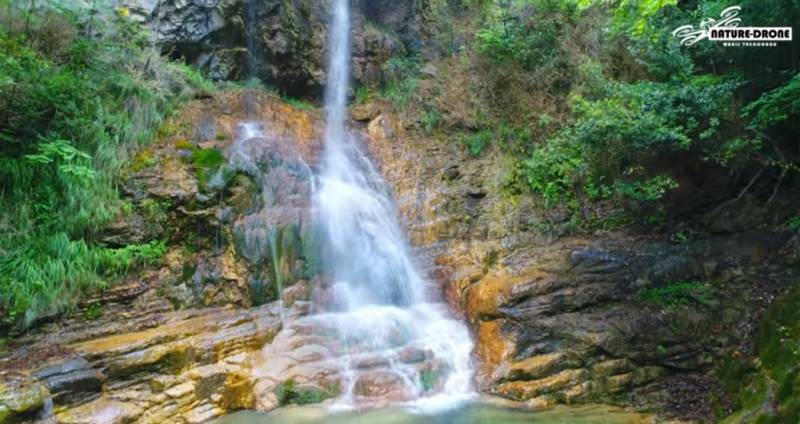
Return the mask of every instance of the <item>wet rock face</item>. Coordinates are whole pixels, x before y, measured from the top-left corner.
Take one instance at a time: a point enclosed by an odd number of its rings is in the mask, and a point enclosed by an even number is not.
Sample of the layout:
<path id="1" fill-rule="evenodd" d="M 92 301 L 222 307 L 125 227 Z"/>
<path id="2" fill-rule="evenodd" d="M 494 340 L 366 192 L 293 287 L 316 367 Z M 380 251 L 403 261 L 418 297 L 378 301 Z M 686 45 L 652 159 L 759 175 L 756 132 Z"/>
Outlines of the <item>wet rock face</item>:
<path id="1" fill-rule="evenodd" d="M 203 70 L 214 80 L 240 80 L 258 78 L 293 96 L 318 96 L 324 84 L 329 1 L 323 0 L 160 0 L 150 7 L 139 6 L 134 8 L 151 27 L 163 52 L 173 57 L 182 57 L 189 63 Z M 353 52 L 352 67 L 355 81 L 373 84 L 381 81 L 381 67 L 390 56 L 417 47 L 420 30 L 420 22 L 426 6 L 425 1 L 395 2 L 355 0 L 353 11 Z"/>
<path id="2" fill-rule="evenodd" d="M 51 358 L 31 374 L 38 379 L 21 380 L 0 375 L 0 422 L 5 423 L 4 418 L 36 418 L 36 413 L 45 418 L 54 411 L 44 410 L 44 405 L 49 402 L 55 405 L 55 420 L 60 423 L 113 423 L 202 422 L 233 410 L 253 408 L 255 404 L 247 356 L 271 341 L 282 325 L 278 309 L 275 304 L 247 310 L 206 309 L 169 313 L 161 326 L 81 341 L 75 341 L 87 335 L 79 333 L 67 335 L 63 341 L 69 356 Z"/>
<path id="3" fill-rule="evenodd" d="M 368 20 L 378 23 L 392 29 L 395 32 L 400 35 L 404 42 L 411 44 L 412 48 L 416 44 L 422 29 L 422 22 L 428 6 L 426 0 L 411 0 L 399 2 L 391 0 L 361 0 L 357 2 L 357 10 L 360 10 Z"/>
<path id="4" fill-rule="evenodd" d="M 231 305 L 242 307 L 256 306 L 278 298 L 281 290 L 301 281 L 310 281 L 315 271 L 310 231 L 310 172 L 320 148 L 320 114 L 287 106 L 275 96 L 259 90 L 242 90 L 192 102 L 183 111 L 174 130 L 147 150 L 123 183 L 123 189 L 135 207 L 131 213 L 121 217 L 105 230 L 102 239 L 107 245 L 118 246 L 164 239 L 170 248 L 165 265 L 154 278 L 151 294 L 165 301 L 174 308 Z M 292 300 L 308 298 L 304 290 L 295 290 Z M 252 123 L 251 135 L 241 123 Z"/>
<path id="5" fill-rule="evenodd" d="M 51 394 L 53 401 L 60 404 L 79 401 L 83 397 L 88 396 L 100 390 L 106 378 L 104 374 L 93 367 L 85 358 L 78 356 L 64 358 L 60 361 L 53 362 L 40 368 L 33 373 L 35 377 L 44 382 Z"/>
<path id="6" fill-rule="evenodd" d="M 44 384 L 37 380 L 28 376 L 17 374 L 10 374 L 0 373 L 0 423 L 8 423 L 19 422 L 28 419 L 35 419 L 42 413 L 49 398 L 49 393 Z"/>
<path id="7" fill-rule="evenodd" d="M 607 402 L 654 409 L 679 404 L 705 405 L 706 410 L 693 411 L 694 416 L 710 416 L 710 400 L 696 399 L 699 393 L 708 396 L 714 384 L 708 373 L 721 359 L 747 349 L 763 307 L 797 278 L 791 268 L 774 261 L 788 238 L 780 234 L 740 233 L 676 243 L 663 239 L 615 233 L 598 234 L 590 238 L 561 237 L 530 229 L 542 221 L 541 212 L 526 203 L 526 196 L 510 201 L 502 194 L 502 177 L 510 167 L 491 155 L 469 160 L 464 152 L 409 133 L 401 119 L 371 111 L 369 148 L 394 191 L 398 207 L 410 236 L 420 253 L 434 258 L 437 266 L 429 270 L 429 276 L 440 283 L 453 308 L 461 312 L 472 328 L 478 365 L 476 378 L 479 389 L 534 406 L 563 402 Z M 699 291 L 684 293 L 679 301 L 670 297 L 684 282 L 705 287 Z M 359 110 L 354 118 L 370 119 Z"/>

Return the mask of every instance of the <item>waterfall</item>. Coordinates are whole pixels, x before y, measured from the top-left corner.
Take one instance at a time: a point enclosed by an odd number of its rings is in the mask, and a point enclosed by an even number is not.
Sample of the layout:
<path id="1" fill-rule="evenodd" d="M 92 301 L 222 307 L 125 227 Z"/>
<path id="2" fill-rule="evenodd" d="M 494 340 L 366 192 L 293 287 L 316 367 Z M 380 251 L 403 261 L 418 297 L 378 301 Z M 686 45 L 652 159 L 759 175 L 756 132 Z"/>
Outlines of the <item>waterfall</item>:
<path id="1" fill-rule="evenodd" d="M 330 35 L 330 60 L 325 98 L 327 115 L 325 137 L 325 155 L 322 162 L 321 189 L 316 197 L 321 225 L 325 232 L 328 243 L 326 252 L 327 262 L 331 264 L 333 276 L 338 283 L 335 294 L 337 303 L 344 309 L 351 309 L 368 303 L 409 305 L 421 300 L 419 291 L 422 282 L 408 255 L 401 231 L 394 217 L 393 205 L 386 193 L 386 186 L 368 159 L 360 153 L 352 136 L 345 128 L 346 105 L 349 79 L 350 39 L 348 1 L 336 0 L 333 12 L 333 22 Z"/>
<path id="2" fill-rule="evenodd" d="M 245 38 L 247 51 L 248 55 L 247 62 L 246 76 L 249 81 L 258 77 L 258 69 L 260 65 L 260 53 L 258 48 L 257 35 L 256 33 L 257 29 L 256 23 L 257 19 L 257 4 L 256 0 L 249 0 L 244 4 L 245 12 L 244 16 L 245 30 Z"/>
<path id="3" fill-rule="evenodd" d="M 343 401 L 352 402 L 354 389 L 361 376 L 356 362 L 377 357 L 387 364 L 387 372 L 403 387 L 405 400 L 424 401 L 461 398 L 472 394 L 470 358 L 472 342 L 464 324 L 450 317 L 444 303 L 432 301 L 425 289 L 426 282 L 416 266 L 398 220 L 395 208 L 386 184 L 367 156 L 362 153 L 356 136 L 347 129 L 346 121 L 350 71 L 350 21 L 349 0 L 332 0 L 333 4 L 329 43 L 329 64 L 325 96 L 326 116 L 325 146 L 313 199 L 315 219 L 320 230 L 325 271 L 332 280 L 332 307 L 323 319 L 335 327 L 349 352 L 342 364 L 342 373 L 347 379 Z M 419 352 L 428 359 L 421 362 L 398 360 L 403 351 Z"/>

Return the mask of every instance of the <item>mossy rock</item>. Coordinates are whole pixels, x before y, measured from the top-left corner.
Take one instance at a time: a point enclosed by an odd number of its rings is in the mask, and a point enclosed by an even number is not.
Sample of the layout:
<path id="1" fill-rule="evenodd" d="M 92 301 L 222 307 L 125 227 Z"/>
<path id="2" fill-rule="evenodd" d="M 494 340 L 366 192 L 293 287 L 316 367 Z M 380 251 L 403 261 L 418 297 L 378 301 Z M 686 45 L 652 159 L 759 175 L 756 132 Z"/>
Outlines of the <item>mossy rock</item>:
<path id="1" fill-rule="evenodd" d="M 32 378 L 19 375 L 3 376 L 0 382 L 0 424 L 16 422 L 28 418 L 32 418 L 42 409 L 50 394 L 44 384 Z"/>
<path id="2" fill-rule="evenodd" d="M 756 340 L 757 358 L 754 362 L 730 361 L 723 362 L 716 373 L 721 376 L 723 385 L 735 395 L 738 410 L 721 422 L 728 424 L 739 423 L 779 423 L 800 422 L 800 343 L 800 286 L 796 286 L 785 296 L 774 303 L 765 313 Z"/>
<path id="3" fill-rule="evenodd" d="M 334 386 L 327 388 L 322 388 L 312 385 L 296 385 L 294 381 L 290 379 L 278 386 L 274 392 L 281 406 L 293 404 L 296 405 L 305 405 L 321 403 L 326 400 L 337 396 L 339 391 L 338 387 Z"/>

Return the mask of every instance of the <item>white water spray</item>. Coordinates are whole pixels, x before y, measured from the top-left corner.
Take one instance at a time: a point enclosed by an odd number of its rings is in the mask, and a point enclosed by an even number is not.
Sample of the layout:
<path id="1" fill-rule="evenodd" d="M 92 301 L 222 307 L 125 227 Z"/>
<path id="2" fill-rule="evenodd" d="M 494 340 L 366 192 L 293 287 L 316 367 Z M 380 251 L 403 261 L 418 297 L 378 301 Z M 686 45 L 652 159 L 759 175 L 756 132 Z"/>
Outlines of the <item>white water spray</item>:
<path id="1" fill-rule="evenodd" d="M 334 0 L 329 45 L 330 56 L 325 101 L 327 113 L 325 150 L 314 198 L 315 215 L 322 234 L 322 252 L 327 272 L 333 280 L 333 312 L 315 317 L 318 322 L 322 318 L 338 332 L 349 352 L 341 369 L 346 380 L 342 400 L 351 403 L 356 396 L 352 392 L 362 377 L 359 362 L 381 360 L 402 388 L 402 400 L 413 400 L 417 403 L 449 404 L 453 400 L 468 397 L 472 392 L 470 358 L 472 343 L 464 324 L 449 317 L 444 303 L 430 303 L 424 290 L 425 282 L 416 267 L 410 254 L 385 183 L 368 158 L 361 152 L 353 135 L 346 129 L 346 121 L 350 55 L 350 29 L 349 0 Z M 402 360 L 404 352 L 417 352 L 427 358 L 423 362 Z"/>

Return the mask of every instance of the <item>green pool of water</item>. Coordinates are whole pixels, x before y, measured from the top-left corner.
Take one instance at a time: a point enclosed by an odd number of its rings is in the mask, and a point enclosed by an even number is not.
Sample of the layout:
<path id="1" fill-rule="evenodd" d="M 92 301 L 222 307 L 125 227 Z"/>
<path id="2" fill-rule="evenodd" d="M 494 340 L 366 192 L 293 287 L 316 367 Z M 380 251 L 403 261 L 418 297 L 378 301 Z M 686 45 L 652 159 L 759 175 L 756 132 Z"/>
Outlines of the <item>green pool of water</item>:
<path id="1" fill-rule="evenodd" d="M 518 423 L 555 424 L 643 424 L 656 422 L 653 417 L 623 411 L 612 407 L 591 405 L 575 407 L 557 407 L 540 411 L 531 411 L 505 408 L 481 403 L 470 403 L 458 408 L 436 413 L 421 413 L 398 407 L 356 412 L 347 412 L 335 413 L 323 407 L 286 407 L 267 414 L 254 412 L 240 412 L 215 420 L 212 424 L 374 424 L 514 424 Z"/>

